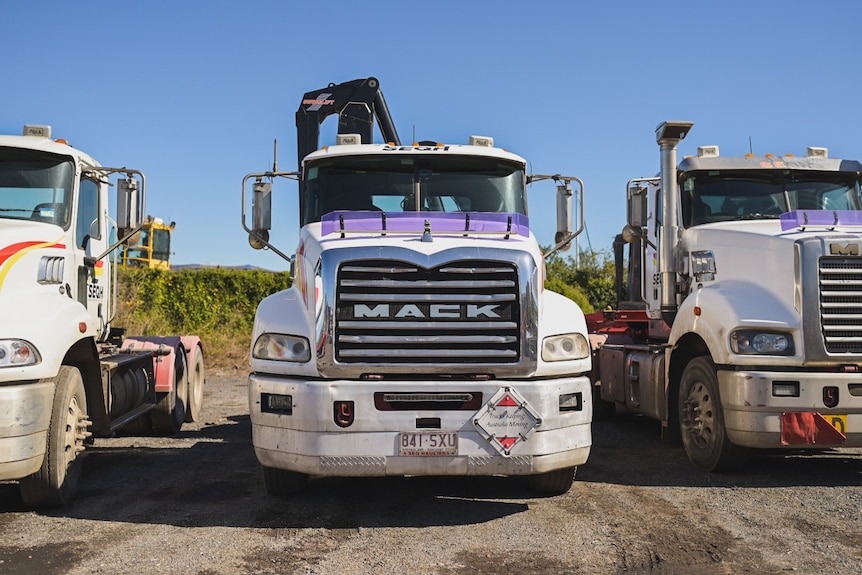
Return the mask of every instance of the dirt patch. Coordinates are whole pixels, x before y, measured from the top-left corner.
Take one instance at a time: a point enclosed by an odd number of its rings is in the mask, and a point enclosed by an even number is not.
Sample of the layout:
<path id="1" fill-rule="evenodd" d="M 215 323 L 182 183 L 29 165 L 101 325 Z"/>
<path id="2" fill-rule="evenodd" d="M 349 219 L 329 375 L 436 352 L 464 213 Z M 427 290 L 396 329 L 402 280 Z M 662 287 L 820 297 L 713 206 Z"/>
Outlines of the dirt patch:
<path id="1" fill-rule="evenodd" d="M 123 437 L 96 440 L 86 459 L 79 498 L 67 508 L 46 513 L 24 510 L 14 484 L 0 484 L 0 573 L 91 575 L 189 574 L 200 575 L 265 574 L 414 575 L 418 573 L 443 575 L 516 573 L 547 575 L 592 573 L 727 574 L 831 573 L 857 575 L 862 569 L 862 449 L 825 451 L 815 455 L 762 454 L 736 475 L 714 475 L 700 472 L 688 463 L 681 448 L 662 444 L 657 424 L 638 417 L 621 417 L 594 425 L 594 447 L 589 462 L 580 468 L 573 489 L 559 497 L 534 497 L 520 478 L 405 478 L 313 479 L 298 497 L 268 497 L 253 451 L 244 376 L 208 375 L 202 424 L 186 425 L 176 437 Z"/>

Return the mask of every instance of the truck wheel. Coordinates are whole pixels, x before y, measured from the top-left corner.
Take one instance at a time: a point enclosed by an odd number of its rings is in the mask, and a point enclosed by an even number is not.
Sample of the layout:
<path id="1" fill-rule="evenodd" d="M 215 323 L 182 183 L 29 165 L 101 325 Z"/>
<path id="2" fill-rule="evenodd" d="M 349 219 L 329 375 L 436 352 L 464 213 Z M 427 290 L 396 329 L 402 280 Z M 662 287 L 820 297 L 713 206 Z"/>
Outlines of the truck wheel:
<path id="1" fill-rule="evenodd" d="M 733 445 L 728 438 L 724 424 L 722 407 L 719 395 L 716 369 L 710 358 L 703 356 L 691 360 L 687 365 L 682 375 L 679 396 L 679 422 L 683 445 L 690 460 L 694 465 L 707 471 L 725 472 L 737 469 L 746 461 L 746 449 Z"/>
<path id="2" fill-rule="evenodd" d="M 172 391 L 164 393 L 159 393 L 159 400 L 157 406 L 151 411 L 151 420 L 153 431 L 156 435 L 174 435 L 179 432 L 184 421 L 188 396 L 188 386 L 187 363 L 186 355 L 179 349 L 176 355 L 175 378 L 174 387 Z"/>
<path id="3" fill-rule="evenodd" d="M 68 503 L 75 497 L 80 474 L 85 441 L 91 434 L 86 430 L 90 423 L 87 417 L 87 403 L 82 377 L 78 368 L 70 366 L 62 366 L 56 380 L 56 386 L 46 445 L 46 453 L 40 470 L 20 481 L 19 488 L 22 500 L 28 507 L 35 508 L 59 507 Z"/>
<path id="4" fill-rule="evenodd" d="M 576 475 L 577 467 L 570 467 L 530 476 L 529 479 L 529 486 L 534 492 L 545 495 L 560 495 L 566 493 L 571 487 L 574 481 Z"/>
<path id="5" fill-rule="evenodd" d="M 269 494 L 277 496 L 290 495 L 299 491 L 304 487 L 308 479 L 308 475 L 302 473 L 262 466 L 263 476 L 266 489 Z"/>
<path id="6" fill-rule="evenodd" d="M 202 349 L 198 346 L 193 363 L 189 372 L 188 382 L 188 401 L 185 414 L 185 422 L 191 423 L 200 421 L 202 404 L 204 391 L 205 373 L 203 354 Z"/>

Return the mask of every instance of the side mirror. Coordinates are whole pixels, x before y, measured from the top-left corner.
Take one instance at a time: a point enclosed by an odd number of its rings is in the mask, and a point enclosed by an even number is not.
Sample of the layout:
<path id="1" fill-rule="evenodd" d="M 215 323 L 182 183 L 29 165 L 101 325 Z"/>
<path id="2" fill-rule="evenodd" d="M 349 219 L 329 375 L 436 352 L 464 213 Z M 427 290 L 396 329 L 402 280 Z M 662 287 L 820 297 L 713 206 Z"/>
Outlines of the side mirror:
<path id="1" fill-rule="evenodd" d="M 249 235 L 249 243 L 251 247 L 258 250 L 264 248 L 269 240 L 269 231 L 271 228 L 271 203 L 272 183 L 258 180 L 253 183 L 252 204 L 252 227 L 253 233 Z"/>
<path id="2" fill-rule="evenodd" d="M 630 227 L 638 229 L 645 227 L 647 224 L 647 188 L 642 186 L 628 188 L 628 207 L 627 222 Z"/>
<path id="3" fill-rule="evenodd" d="M 272 215 L 272 179 L 276 177 L 282 177 L 294 179 L 298 179 L 300 172 L 272 172 L 247 174 L 242 180 L 242 227 L 249 235 L 248 241 L 253 249 L 270 249 L 288 262 L 291 258 L 279 250 L 270 243 L 270 234 Z M 248 201 L 247 188 L 250 179 L 254 179 L 251 202 L 252 206 L 251 227 L 249 227 L 247 219 L 247 205 Z M 271 181 L 264 181 L 265 177 Z"/>
<path id="4" fill-rule="evenodd" d="M 117 181 L 117 226 L 121 230 L 120 237 L 139 226 L 141 217 L 140 210 L 140 200 L 138 184 L 137 180 L 130 178 L 124 178 Z"/>
<path id="5" fill-rule="evenodd" d="M 584 209 L 584 186 L 583 181 L 574 176 L 532 174 L 527 176 L 527 182 L 532 183 L 544 180 L 551 179 L 556 183 L 557 191 L 557 230 L 555 236 L 555 245 L 545 254 L 545 258 L 558 251 L 564 251 L 570 248 L 572 240 L 585 230 Z M 573 194 L 572 182 L 578 182 L 578 192 Z M 573 220 L 577 216 L 577 229 L 573 229 Z M 578 204 L 574 205 L 574 197 L 577 197 Z"/>
<path id="6" fill-rule="evenodd" d="M 555 234 L 555 244 L 559 244 L 572 236 L 572 196 L 573 196 L 571 184 L 568 180 L 557 184 L 557 230 Z M 559 249 L 562 251 L 568 251 L 571 246 L 571 242 L 567 242 Z"/>
<path id="7" fill-rule="evenodd" d="M 253 185 L 252 206 L 252 227 L 255 233 L 261 235 L 265 235 L 261 232 L 268 232 L 271 228 L 272 182 L 265 182 L 261 180 L 256 180 Z"/>
<path id="8" fill-rule="evenodd" d="M 267 230 L 260 230 L 255 232 L 255 234 L 249 234 L 248 240 L 249 244 L 252 248 L 257 250 L 264 249 L 269 241 L 269 234 Z"/>

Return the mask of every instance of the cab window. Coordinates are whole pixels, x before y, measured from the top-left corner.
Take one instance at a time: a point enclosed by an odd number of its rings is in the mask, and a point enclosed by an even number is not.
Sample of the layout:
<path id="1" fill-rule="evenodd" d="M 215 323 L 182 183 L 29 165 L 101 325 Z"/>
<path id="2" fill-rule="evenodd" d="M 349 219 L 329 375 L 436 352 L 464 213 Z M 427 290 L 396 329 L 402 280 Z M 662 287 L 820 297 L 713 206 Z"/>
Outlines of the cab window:
<path id="1" fill-rule="evenodd" d="M 78 203 L 76 234 L 76 245 L 81 248 L 85 248 L 86 244 L 89 239 L 101 239 L 101 228 L 98 217 L 100 211 L 99 200 L 99 185 L 96 181 L 89 179 L 81 179 Z"/>

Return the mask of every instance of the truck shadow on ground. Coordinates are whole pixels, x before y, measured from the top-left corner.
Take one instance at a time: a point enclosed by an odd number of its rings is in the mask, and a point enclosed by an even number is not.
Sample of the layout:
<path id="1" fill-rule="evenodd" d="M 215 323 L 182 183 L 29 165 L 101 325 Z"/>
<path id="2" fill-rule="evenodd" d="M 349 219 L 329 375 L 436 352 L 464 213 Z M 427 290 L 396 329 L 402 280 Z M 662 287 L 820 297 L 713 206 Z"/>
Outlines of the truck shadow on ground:
<path id="1" fill-rule="evenodd" d="M 306 528 L 353 529 L 364 527 L 422 527 L 478 524 L 525 512 L 537 501 L 522 479 L 497 477 L 313 478 L 301 493 L 287 498 L 267 495 L 251 442 L 251 427 L 248 415 L 228 417 L 227 423 L 207 425 L 196 431 L 185 431 L 173 438 L 126 438 L 123 446 L 99 441 L 88 451 L 77 500 L 64 509 L 36 512 L 44 515 L 102 521 L 198 527 Z M 862 450 L 847 452 L 831 450 L 809 455 L 759 454 L 742 470 L 733 474 L 708 474 L 691 466 L 681 447 L 662 443 L 657 423 L 640 417 L 622 416 L 594 425 L 594 446 L 588 463 L 579 469 L 576 486 L 561 498 L 576 498 L 583 495 L 577 484 L 603 483 L 638 486 L 663 486 L 756 488 L 769 487 L 859 485 L 862 481 Z M 15 484 L 0 484 L 0 523 L 4 513 L 25 511 Z"/>
<path id="2" fill-rule="evenodd" d="M 361 527 L 415 527 L 460 525 L 482 523 L 527 511 L 532 497 L 523 480 L 515 478 L 447 477 L 326 478 L 312 479 L 302 493 L 289 497 L 274 497 L 267 494 L 251 442 L 251 427 L 248 415 L 229 418 L 231 423 L 204 427 L 200 431 L 183 432 L 174 438 L 126 438 L 136 444 L 129 446 L 96 445 L 88 450 L 77 499 L 63 509 L 33 512 L 48 516 L 69 517 L 89 520 L 196 527 L 225 526 L 233 527 L 354 529 Z M 3 513 L 26 512 L 15 484 L 1 484 L 0 489 L 0 521 Z M 164 447 L 147 446 L 153 442 L 165 443 Z"/>
<path id="3" fill-rule="evenodd" d="M 598 421 L 593 423 L 593 445 L 588 463 L 579 470 L 578 481 L 638 486 L 723 487 L 737 487 L 851 486 L 862 484 L 862 449 L 825 449 L 817 451 L 761 450 L 752 452 L 746 464 L 740 469 L 731 473 L 710 473 L 700 470 L 690 463 L 681 444 L 673 444 L 662 441 L 660 423 L 637 415 L 623 414 L 606 421 Z"/>

